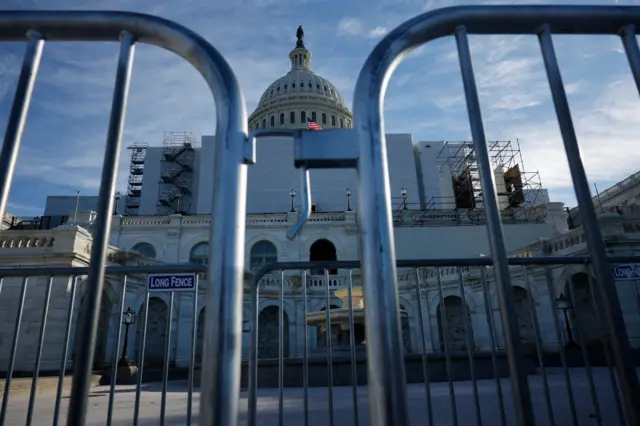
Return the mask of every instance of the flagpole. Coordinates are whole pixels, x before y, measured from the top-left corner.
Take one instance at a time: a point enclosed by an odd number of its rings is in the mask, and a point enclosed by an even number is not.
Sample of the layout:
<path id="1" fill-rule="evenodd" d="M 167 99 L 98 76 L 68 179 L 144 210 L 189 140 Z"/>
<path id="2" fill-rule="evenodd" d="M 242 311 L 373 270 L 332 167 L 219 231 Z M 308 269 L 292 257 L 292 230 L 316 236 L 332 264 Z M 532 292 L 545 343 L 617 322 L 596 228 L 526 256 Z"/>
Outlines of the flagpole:
<path id="1" fill-rule="evenodd" d="M 77 216 L 79 204 L 80 195 L 80 191 L 77 191 L 76 200 L 75 210 L 73 220 L 73 225 L 77 224 L 76 223 Z"/>

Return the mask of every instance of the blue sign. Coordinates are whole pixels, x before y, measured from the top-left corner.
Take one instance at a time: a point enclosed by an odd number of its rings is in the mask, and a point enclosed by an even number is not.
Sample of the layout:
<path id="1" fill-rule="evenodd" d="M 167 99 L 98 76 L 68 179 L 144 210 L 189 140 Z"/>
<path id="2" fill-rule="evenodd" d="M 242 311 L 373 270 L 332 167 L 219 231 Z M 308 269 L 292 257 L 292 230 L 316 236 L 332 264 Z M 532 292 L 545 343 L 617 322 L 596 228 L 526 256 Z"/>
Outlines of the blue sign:
<path id="1" fill-rule="evenodd" d="M 152 274 L 148 275 L 148 279 L 147 290 L 150 292 L 187 292 L 194 291 L 196 286 L 196 274 L 192 273 L 185 273 L 183 274 Z"/>
<path id="2" fill-rule="evenodd" d="M 613 267 L 613 274 L 615 280 L 623 281 L 640 280 L 640 264 L 636 263 L 634 264 L 625 264 L 617 265 Z"/>

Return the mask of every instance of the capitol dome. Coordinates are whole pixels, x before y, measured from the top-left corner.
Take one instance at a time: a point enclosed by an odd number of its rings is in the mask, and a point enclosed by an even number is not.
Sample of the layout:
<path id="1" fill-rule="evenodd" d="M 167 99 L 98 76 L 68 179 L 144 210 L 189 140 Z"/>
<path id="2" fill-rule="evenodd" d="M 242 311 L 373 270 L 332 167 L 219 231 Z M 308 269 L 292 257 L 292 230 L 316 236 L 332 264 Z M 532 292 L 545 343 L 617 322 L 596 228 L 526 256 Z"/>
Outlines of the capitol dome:
<path id="1" fill-rule="evenodd" d="M 289 54 L 291 68 L 289 72 L 272 83 L 263 94 L 256 109 L 250 116 L 248 121 L 250 129 L 283 128 L 289 128 L 302 129 L 307 128 L 307 123 L 310 119 L 324 129 L 339 128 L 350 128 L 352 123 L 352 116 L 337 88 L 327 80 L 311 71 L 309 65 L 312 54 L 305 46 L 303 40 L 304 34 L 300 26 L 297 32 L 298 39 L 295 47 Z"/>

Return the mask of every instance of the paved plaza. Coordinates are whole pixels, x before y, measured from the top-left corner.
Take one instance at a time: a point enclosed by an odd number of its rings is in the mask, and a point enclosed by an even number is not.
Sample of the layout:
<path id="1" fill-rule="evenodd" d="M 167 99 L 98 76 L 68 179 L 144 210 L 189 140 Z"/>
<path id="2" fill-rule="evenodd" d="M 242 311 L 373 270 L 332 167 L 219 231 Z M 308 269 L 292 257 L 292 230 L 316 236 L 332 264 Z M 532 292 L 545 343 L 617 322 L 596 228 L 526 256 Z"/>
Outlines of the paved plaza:
<path id="1" fill-rule="evenodd" d="M 573 386 L 575 403 L 580 425 L 597 425 L 593 401 L 584 369 L 572 369 L 570 375 Z M 593 368 L 603 426 L 620 424 L 607 370 L 603 368 Z M 562 426 L 572 424 L 566 388 L 561 368 L 548 371 L 550 395 L 553 404 L 556 424 Z M 166 425 L 186 425 L 187 383 L 183 381 L 169 382 L 167 397 Z M 141 400 L 139 426 L 158 426 L 161 406 L 161 383 L 144 384 Z M 478 381 L 478 388 L 483 425 L 500 425 L 499 400 L 495 380 Z M 458 425 L 477 425 L 477 419 L 471 382 L 456 382 L 455 387 Z M 115 392 L 113 425 L 123 426 L 132 424 L 135 400 L 135 386 L 117 386 Z M 438 426 L 453 425 L 448 382 L 431 384 L 434 424 Z M 258 424 L 262 426 L 278 425 L 279 389 L 259 389 Z M 353 416 L 352 391 L 351 387 L 335 387 L 333 391 L 334 425 L 354 425 Z M 329 425 L 328 388 L 309 388 L 309 425 Z M 109 399 L 109 386 L 96 386 L 92 390 L 89 400 L 89 412 L 87 425 L 105 425 Z M 284 424 L 294 426 L 303 425 L 303 390 L 299 388 L 284 389 Z M 429 425 L 424 385 L 408 385 L 411 425 Z M 55 391 L 46 390 L 39 393 L 36 400 L 33 426 L 51 426 L 55 400 Z M 541 376 L 529 376 L 537 424 L 542 425 L 550 424 L 542 384 Z M 25 424 L 28 402 L 28 393 L 11 394 L 6 425 Z M 367 387 L 358 387 L 359 425 L 369 425 Z M 514 414 L 511 407 L 510 381 L 504 378 L 501 382 L 504 397 L 507 424 L 515 424 Z M 246 392 L 241 392 L 239 425 L 246 425 L 247 397 Z M 194 393 L 194 409 L 193 424 L 197 425 L 199 398 L 199 393 L 197 388 Z M 68 391 L 63 399 L 61 426 L 67 417 Z"/>

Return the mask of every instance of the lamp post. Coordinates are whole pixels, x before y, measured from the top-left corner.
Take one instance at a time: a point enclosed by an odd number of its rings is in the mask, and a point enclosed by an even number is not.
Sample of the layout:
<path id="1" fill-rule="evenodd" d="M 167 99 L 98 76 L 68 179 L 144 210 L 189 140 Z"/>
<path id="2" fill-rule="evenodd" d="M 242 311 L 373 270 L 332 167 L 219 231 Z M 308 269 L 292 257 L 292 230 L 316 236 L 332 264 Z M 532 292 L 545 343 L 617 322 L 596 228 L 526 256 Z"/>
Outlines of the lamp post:
<path id="1" fill-rule="evenodd" d="M 352 211 L 351 204 L 350 199 L 351 201 L 351 198 L 352 192 L 350 188 L 347 188 L 345 192 L 347 197 L 347 211 Z"/>
<path id="2" fill-rule="evenodd" d="M 403 201 L 403 210 L 407 210 L 407 190 L 403 187 L 401 190 L 401 194 Z"/>
<path id="3" fill-rule="evenodd" d="M 115 193 L 115 201 L 113 215 L 117 215 L 118 213 L 118 211 L 119 201 L 121 197 L 121 193 L 119 191 Z"/>
<path id="4" fill-rule="evenodd" d="M 293 189 L 292 188 L 289 194 L 291 198 L 291 207 L 290 212 L 295 212 L 294 201 L 296 195 L 296 191 Z"/>
<path id="5" fill-rule="evenodd" d="M 570 325 L 569 318 L 567 311 L 573 308 L 569 299 L 562 293 L 556 300 L 558 309 L 563 312 L 565 322 L 567 338 L 568 342 L 567 341 L 566 347 L 571 348 L 579 345 L 574 341 L 572 330 Z"/>
<path id="6" fill-rule="evenodd" d="M 125 327 L 125 334 L 123 347 L 122 356 L 118 364 L 121 366 L 129 366 L 131 365 L 128 359 L 127 355 L 129 328 L 135 321 L 135 313 L 130 306 L 123 314 L 122 317 L 122 323 Z"/>

